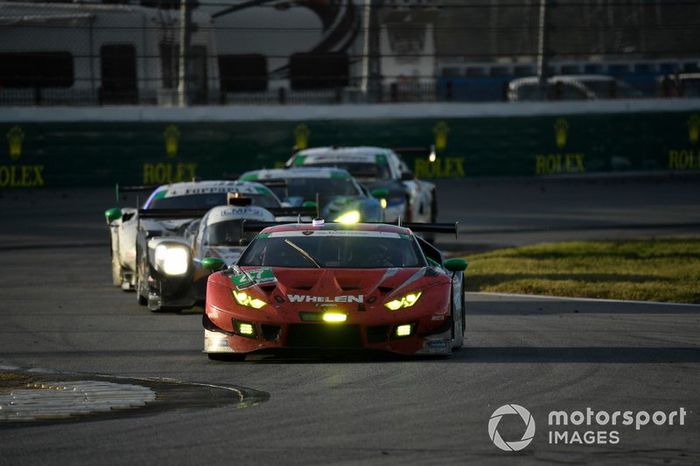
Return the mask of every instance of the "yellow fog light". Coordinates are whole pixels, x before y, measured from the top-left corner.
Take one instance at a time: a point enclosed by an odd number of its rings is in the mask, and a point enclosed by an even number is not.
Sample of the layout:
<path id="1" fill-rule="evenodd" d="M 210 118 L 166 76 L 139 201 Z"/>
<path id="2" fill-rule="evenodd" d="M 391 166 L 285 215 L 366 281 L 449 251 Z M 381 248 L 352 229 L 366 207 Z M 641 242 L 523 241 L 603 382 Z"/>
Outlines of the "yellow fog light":
<path id="1" fill-rule="evenodd" d="M 360 222 L 360 214 L 358 210 L 353 210 L 345 213 L 336 218 L 335 221 L 340 223 L 347 224 L 352 224 Z"/>
<path id="2" fill-rule="evenodd" d="M 257 298 L 252 297 L 246 293 L 241 291 L 233 290 L 233 295 L 238 304 L 243 306 L 252 307 L 256 309 L 260 309 L 266 305 L 266 302 Z"/>
<path id="3" fill-rule="evenodd" d="M 248 323 L 239 323 L 239 329 L 238 327 L 239 332 L 243 335 L 254 335 L 255 331 L 253 325 L 252 325 Z"/>
<path id="4" fill-rule="evenodd" d="M 423 292 L 414 292 L 406 295 L 399 299 L 395 299 L 384 304 L 389 310 L 394 311 L 401 309 L 410 307 L 414 305 L 418 300 Z"/>
<path id="5" fill-rule="evenodd" d="M 343 313 L 337 312 L 325 312 L 322 317 L 324 322 L 331 323 L 342 323 L 346 321 L 347 319 L 347 315 Z"/>
<path id="6" fill-rule="evenodd" d="M 396 327 L 395 335 L 398 337 L 403 337 L 410 336 L 412 332 L 412 326 L 409 324 L 403 324 L 405 325 L 400 325 Z"/>

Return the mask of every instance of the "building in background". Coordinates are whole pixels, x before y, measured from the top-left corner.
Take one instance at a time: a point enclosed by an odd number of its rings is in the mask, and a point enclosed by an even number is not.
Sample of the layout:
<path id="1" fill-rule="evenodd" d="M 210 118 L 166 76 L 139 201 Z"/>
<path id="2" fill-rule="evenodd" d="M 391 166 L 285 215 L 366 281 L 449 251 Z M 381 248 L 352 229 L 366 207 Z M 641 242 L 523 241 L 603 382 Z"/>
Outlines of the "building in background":
<path id="1" fill-rule="evenodd" d="M 547 3 L 545 23 L 540 23 L 539 0 L 485 0 L 477 3 L 460 0 L 305 0 L 187 1 L 192 15 L 184 15 L 179 0 L 127 0 L 123 2 L 0 2 L 0 105 L 63 104 L 179 104 L 184 92 L 188 104 L 398 102 L 415 101 L 505 101 L 508 83 L 517 78 L 535 75 L 541 36 L 546 38 L 547 75 L 607 75 L 626 83 L 647 96 L 677 96 L 683 93 L 673 75 L 697 72 L 700 54 L 700 2 L 658 1 L 628 3 L 569 0 Z M 186 77 L 186 86 L 180 86 L 180 74 Z"/>

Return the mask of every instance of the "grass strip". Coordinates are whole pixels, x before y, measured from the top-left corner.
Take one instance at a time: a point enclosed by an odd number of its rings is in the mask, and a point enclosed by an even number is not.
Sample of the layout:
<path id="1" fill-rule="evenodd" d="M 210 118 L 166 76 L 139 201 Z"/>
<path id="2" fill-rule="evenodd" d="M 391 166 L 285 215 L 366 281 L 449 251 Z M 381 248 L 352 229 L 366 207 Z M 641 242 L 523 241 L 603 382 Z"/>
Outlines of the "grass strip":
<path id="1" fill-rule="evenodd" d="M 466 257 L 470 264 L 465 276 L 467 291 L 481 291 L 611 299 L 689 303 L 700 303 L 700 237 L 679 237 L 675 238 L 659 238 L 617 241 L 589 241 L 550 243 L 498 250 Z"/>

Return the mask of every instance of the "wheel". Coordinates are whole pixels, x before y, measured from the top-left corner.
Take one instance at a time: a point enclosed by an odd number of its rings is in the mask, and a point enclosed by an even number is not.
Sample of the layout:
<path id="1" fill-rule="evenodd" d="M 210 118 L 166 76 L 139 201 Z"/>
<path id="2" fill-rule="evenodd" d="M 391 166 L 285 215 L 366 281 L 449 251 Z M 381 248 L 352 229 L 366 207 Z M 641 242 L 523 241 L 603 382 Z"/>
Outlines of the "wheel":
<path id="1" fill-rule="evenodd" d="M 160 296 L 156 295 L 156 294 L 149 291 L 148 294 L 148 298 L 146 299 L 148 308 L 151 312 L 156 313 L 165 312 L 161 305 L 161 301 Z"/>
<path id="2" fill-rule="evenodd" d="M 142 286 L 140 276 L 137 278 L 136 287 L 136 293 L 138 305 L 145 306 L 147 305 L 147 298 L 143 296 L 141 292 L 142 290 Z"/>
<path id="3" fill-rule="evenodd" d="M 464 344 L 465 333 L 466 325 L 465 315 L 464 300 L 464 292 L 462 286 L 461 297 L 461 310 L 459 311 L 461 319 L 459 331 L 459 335 L 457 335 L 457 330 L 455 327 L 455 318 L 452 319 L 452 335 L 455 342 L 452 348 L 453 350 L 457 350 L 462 348 Z"/>
<path id="4" fill-rule="evenodd" d="M 462 329 L 463 337 L 466 333 L 466 306 L 465 308 L 466 302 L 465 295 L 466 293 L 464 285 L 464 277 L 462 277 L 461 298 L 462 303 L 461 307 L 462 311 Z"/>
<path id="5" fill-rule="evenodd" d="M 136 277 L 136 281 L 135 288 L 137 300 L 138 304 L 142 306 L 146 306 L 148 300 L 143 294 L 143 284 L 142 279 L 143 275 L 142 264 L 141 266 L 142 261 L 139 260 L 139 252 L 137 248 L 137 254 L 136 256 L 139 261 L 137 264 L 135 273 Z"/>
<path id="6" fill-rule="evenodd" d="M 410 198 L 406 196 L 405 203 L 405 207 L 403 217 L 401 221 L 403 223 L 409 223 L 413 222 L 412 207 L 411 209 Z"/>
<path id="7" fill-rule="evenodd" d="M 112 280 L 114 286 L 122 286 L 122 271 L 121 266 L 118 259 L 118 255 L 113 252 L 115 251 L 111 250 L 111 262 Z"/>
<path id="8" fill-rule="evenodd" d="M 216 361 L 244 361 L 246 357 L 246 353 L 207 353 L 208 359 Z"/>

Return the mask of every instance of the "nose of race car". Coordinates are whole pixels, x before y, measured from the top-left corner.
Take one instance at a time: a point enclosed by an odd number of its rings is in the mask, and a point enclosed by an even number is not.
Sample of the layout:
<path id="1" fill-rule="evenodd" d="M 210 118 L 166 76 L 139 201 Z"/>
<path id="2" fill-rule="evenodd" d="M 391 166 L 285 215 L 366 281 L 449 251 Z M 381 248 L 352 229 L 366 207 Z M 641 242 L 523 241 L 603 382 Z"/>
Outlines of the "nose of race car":
<path id="1" fill-rule="evenodd" d="M 229 334 L 229 344 L 238 351 L 245 352 L 263 348 L 284 347 L 367 347 L 409 353 L 415 352 L 419 346 L 418 336 L 439 332 L 446 324 L 449 305 L 449 281 L 442 276 L 426 276 L 425 269 L 324 269 L 275 269 L 270 270 L 275 279 L 238 289 L 234 281 L 221 274 L 214 274 L 210 280 L 207 295 L 206 316 L 215 327 Z M 421 291 L 418 299 L 401 301 L 408 304 L 392 310 L 385 306 L 387 302 L 400 300 L 406 295 L 418 296 L 417 289 Z M 252 270 L 253 275 L 263 273 Z M 251 305 L 255 299 L 258 307 Z"/>

